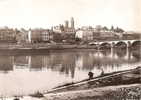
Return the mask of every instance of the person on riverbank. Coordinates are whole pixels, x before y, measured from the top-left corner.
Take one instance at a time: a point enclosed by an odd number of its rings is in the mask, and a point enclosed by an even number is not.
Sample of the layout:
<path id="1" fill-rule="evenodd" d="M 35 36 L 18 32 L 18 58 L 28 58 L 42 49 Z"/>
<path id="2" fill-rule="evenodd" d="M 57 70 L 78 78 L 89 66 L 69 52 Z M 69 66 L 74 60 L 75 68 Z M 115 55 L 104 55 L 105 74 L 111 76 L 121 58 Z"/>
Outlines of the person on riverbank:
<path id="1" fill-rule="evenodd" d="M 101 70 L 101 76 L 105 75 L 104 74 L 104 70 L 102 68 Z"/>
<path id="2" fill-rule="evenodd" d="M 90 80 L 91 78 L 92 80 L 93 76 L 94 73 L 90 71 L 88 74 Z"/>

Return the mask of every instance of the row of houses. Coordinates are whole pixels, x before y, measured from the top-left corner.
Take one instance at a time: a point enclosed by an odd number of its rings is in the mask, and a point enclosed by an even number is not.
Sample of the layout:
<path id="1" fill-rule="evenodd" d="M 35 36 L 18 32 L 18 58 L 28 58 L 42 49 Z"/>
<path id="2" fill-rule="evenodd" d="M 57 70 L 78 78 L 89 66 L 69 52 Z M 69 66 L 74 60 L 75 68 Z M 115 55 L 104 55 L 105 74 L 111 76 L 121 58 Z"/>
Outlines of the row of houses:
<path id="1" fill-rule="evenodd" d="M 5 42 L 25 43 L 33 43 L 48 42 L 52 41 L 57 42 L 75 42 L 77 38 L 78 39 L 82 41 L 89 41 L 107 39 L 114 39 L 127 38 L 131 37 L 129 38 L 135 37 L 135 35 L 136 34 L 129 34 L 125 32 L 121 33 L 115 32 L 108 30 L 99 30 L 95 28 L 89 27 L 82 27 L 82 28 L 70 30 L 68 31 L 62 31 L 57 32 L 56 30 L 52 29 L 31 29 L 27 30 L 23 29 L 17 30 L 19 29 L 12 29 L 6 28 L 0 29 L 0 43 Z M 138 36 L 138 35 L 136 36 L 137 38 Z"/>
<path id="2" fill-rule="evenodd" d="M 82 28 L 77 30 L 76 33 L 75 37 L 83 40 L 84 41 L 90 41 L 102 39 L 116 39 L 117 38 L 118 39 L 123 37 L 123 33 L 119 33 L 111 31 L 112 30 L 107 30 L 101 29 L 98 27 L 99 28 L 86 27 L 82 27 Z"/>
<path id="3" fill-rule="evenodd" d="M 5 28 L 1 28 L 0 31 L 0 41 L 1 43 L 8 42 L 16 42 L 16 37 L 15 39 L 16 33 L 17 32 L 13 29 Z"/>

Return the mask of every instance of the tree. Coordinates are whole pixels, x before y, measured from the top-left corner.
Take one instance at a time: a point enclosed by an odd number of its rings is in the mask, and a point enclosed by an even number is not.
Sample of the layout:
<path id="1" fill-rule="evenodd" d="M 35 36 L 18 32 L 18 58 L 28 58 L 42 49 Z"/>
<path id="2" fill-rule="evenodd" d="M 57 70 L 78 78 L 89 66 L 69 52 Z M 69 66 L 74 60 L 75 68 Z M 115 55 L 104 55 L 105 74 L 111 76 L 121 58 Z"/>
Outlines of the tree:
<path id="1" fill-rule="evenodd" d="M 124 31 L 124 30 L 118 27 L 117 28 L 113 30 L 118 33 L 123 33 Z"/>
<path id="2" fill-rule="evenodd" d="M 108 31 L 109 29 L 105 26 L 104 25 L 103 30 Z"/>

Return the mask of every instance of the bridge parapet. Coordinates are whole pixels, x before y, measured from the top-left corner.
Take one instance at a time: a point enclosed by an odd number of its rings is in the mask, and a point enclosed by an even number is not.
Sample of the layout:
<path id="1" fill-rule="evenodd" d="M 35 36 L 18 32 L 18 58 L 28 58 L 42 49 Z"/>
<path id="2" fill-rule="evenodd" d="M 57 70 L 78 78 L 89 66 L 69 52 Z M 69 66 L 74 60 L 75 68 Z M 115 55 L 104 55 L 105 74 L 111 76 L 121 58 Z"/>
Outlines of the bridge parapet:
<path id="1" fill-rule="evenodd" d="M 141 40 L 137 39 L 139 40 L 120 40 L 116 41 L 118 40 L 112 41 L 96 41 L 91 43 L 98 45 L 96 46 L 102 46 L 104 44 L 108 44 L 112 47 L 113 47 L 118 44 L 121 43 L 123 43 L 128 47 L 132 46 L 133 43 L 139 41 L 141 42 Z"/>

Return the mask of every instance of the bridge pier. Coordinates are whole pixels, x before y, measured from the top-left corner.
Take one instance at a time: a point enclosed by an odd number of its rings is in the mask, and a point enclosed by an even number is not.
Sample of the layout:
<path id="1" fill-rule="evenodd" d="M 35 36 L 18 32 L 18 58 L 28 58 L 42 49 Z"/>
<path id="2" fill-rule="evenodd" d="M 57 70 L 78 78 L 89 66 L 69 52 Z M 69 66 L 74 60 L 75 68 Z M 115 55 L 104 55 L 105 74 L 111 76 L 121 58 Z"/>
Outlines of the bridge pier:
<path id="1" fill-rule="evenodd" d="M 132 57 L 132 51 L 131 53 L 129 47 L 126 48 L 126 52 L 125 59 L 126 59 L 130 60 Z"/>
<path id="2" fill-rule="evenodd" d="M 111 52 L 110 50 L 111 56 L 111 58 L 114 58 L 115 54 L 114 56 L 114 49 L 115 48 L 111 47 Z"/>
<path id="3" fill-rule="evenodd" d="M 131 42 L 129 41 L 125 44 L 127 44 L 127 48 L 130 48 L 131 46 Z"/>

